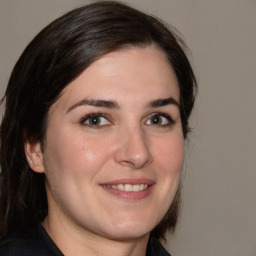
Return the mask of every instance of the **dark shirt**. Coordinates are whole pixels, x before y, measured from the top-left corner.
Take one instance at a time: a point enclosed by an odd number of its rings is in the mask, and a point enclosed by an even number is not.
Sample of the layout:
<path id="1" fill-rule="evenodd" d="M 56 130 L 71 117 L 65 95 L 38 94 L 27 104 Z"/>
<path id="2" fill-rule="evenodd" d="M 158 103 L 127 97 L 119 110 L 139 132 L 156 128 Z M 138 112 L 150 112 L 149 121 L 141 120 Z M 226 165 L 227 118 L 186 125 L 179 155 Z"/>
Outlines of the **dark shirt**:
<path id="1" fill-rule="evenodd" d="M 20 233 L 9 237 L 0 241 L 0 255 L 3 256 L 64 256 L 62 252 L 58 248 L 49 236 L 43 227 L 39 223 L 39 225 L 26 231 Z M 163 247 L 158 240 L 154 238 L 150 238 L 148 245 L 147 252 L 146 256 L 171 256 Z"/>

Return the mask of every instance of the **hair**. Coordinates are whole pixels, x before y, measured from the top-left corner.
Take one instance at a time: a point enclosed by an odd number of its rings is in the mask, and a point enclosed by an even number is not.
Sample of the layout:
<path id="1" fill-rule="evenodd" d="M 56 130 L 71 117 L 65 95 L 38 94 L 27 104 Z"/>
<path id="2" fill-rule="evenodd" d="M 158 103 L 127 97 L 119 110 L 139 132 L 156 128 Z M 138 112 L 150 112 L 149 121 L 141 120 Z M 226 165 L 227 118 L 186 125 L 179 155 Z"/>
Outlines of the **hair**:
<path id="1" fill-rule="evenodd" d="M 165 53 L 177 77 L 180 94 L 180 113 L 184 138 L 188 136 L 189 130 L 188 119 L 193 108 L 197 85 L 193 71 L 185 53 L 187 49 L 184 43 L 176 34 L 173 29 L 169 28 L 156 18 L 141 12 L 126 5 L 113 1 L 101 1 L 73 10 L 54 21 L 41 31 L 28 45 L 17 62 L 13 70 L 2 102 L 5 106 L 0 132 L 0 141 L 1 145 L 0 154 L 1 173 L 0 178 L 0 236 L 4 237 L 12 232 L 16 232 L 42 221 L 47 215 L 48 208 L 45 184 L 45 176 L 30 170 L 24 151 L 24 144 L 27 140 L 32 143 L 39 142 L 43 145 L 47 127 L 48 111 L 51 106 L 58 98 L 65 87 L 76 78 L 90 65 L 105 54 L 130 46 L 144 47 L 150 45 L 154 45 Z M 150 234 L 157 238 L 163 238 L 167 230 L 173 231 L 177 222 L 180 202 L 180 186 L 173 202 L 165 217 Z"/>

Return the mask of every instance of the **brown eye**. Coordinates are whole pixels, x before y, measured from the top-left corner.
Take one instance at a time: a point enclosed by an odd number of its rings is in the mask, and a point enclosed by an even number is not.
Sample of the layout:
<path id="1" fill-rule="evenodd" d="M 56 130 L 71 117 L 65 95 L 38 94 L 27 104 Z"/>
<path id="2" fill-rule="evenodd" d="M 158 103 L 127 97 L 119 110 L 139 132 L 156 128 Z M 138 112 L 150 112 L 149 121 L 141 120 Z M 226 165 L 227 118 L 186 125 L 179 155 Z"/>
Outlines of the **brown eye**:
<path id="1" fill-rule="evenodd" d="M 154 115 L 153 113 L 147 121 L 146 124 L 149 125 L 160 125 L 164 126 L 169 125 L 174 123 L 173 119 L 168 115 L 167 114 L 159 113 L 155 113 Z"/>
<path id="2" fill-rule="evenodd" d="M 150 118 L 151 125 L 152 124 L 162 124 L 163 121 L 161 116 L 157 115 L 153 116 Z"/>
<path id="3" fill-rule="evenodd" d="M 95 113 L 97 114 L 91 114 L 86 116 L 86 117 L 81 120 L 81 124 L 93 127 L 101 126 L 105 126 L 110 124 L 110 123 L 106 117 L 99 113 Z"/>
<path id="4" fill-rule="evenodd" d="M 88 123 L 91 125 L 100 125 L 101 121 L 100 117 L 95 117 L 97 116 L 88 118 Z"/>

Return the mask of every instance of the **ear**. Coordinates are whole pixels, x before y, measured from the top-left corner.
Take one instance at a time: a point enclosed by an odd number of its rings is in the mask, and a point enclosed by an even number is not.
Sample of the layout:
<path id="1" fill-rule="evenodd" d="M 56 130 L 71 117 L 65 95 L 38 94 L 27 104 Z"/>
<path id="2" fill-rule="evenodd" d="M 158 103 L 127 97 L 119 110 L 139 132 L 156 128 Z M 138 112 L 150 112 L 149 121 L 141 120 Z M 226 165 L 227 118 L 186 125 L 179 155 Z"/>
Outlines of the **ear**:
<path id="1" fill-rule="evenodd" d="M 38 173 L 44 173 L 43 158 L 43 156 L 40 143 L 39 142 L 33 143 L 26 141 L 24 145 L 24 148 L 27 160 L 29 165 L 32 170 Z"/>

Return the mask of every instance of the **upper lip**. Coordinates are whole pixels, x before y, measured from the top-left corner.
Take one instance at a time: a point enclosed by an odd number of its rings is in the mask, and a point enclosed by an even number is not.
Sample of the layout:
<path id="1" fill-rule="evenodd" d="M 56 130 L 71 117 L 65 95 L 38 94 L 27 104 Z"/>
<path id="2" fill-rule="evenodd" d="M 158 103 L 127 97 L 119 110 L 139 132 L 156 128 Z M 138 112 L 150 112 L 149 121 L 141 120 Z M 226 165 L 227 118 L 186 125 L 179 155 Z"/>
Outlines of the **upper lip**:
<path id="1" fill-rule="evenodd" d="M 136 179 L 132 178 L 127 178 L 123 179 L 118 179 L 114 180 L 101 183 L 99 184 L 102 185 L 109 185 L 126 184 L 132 184 L 130 185 L 143 184 L 152 185 L 156 183 L 156 182 L 151 179 L 143 178 Z"/>

